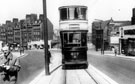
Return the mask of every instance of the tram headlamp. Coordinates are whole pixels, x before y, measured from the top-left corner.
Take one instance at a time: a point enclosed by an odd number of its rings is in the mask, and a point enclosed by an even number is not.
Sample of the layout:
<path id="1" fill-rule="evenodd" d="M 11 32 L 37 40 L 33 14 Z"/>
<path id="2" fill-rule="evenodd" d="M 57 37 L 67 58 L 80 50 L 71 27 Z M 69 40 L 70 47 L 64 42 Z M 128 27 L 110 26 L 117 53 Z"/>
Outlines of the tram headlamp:
<path id="1" fill-rule="evenodd" d="M 79 54 L 78 52 L 72 52 L 71 55 L 73 59 L 77 59 L 77 58 Z"/>

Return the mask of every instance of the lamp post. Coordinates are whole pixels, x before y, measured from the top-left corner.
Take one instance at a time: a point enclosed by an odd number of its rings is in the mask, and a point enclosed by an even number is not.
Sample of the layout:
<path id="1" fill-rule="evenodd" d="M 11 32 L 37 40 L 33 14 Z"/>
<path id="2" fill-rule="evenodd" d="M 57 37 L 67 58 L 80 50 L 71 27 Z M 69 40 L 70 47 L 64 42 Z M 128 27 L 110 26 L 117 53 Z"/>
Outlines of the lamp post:
<path id="1" fill-rule="evenodd" d="M 49 62 L 48 49 L 48 32 L 47 23 L 47 19 L 46 6 L 46 0 L 43 0 L 43 17 L 44 15 L 43 19 L 44 17 L 43 22 L 43 27 L 45 28 L 43 28 L 44 42 L 44 49 L 45 57 L 44 55 L 45 59 L 45 73 L 46 75 L 50 75 L 49 70 Z"/>
<path id="2" fill-rule="evenodd" d="M 5 41 L 7 46 L 8 41 L 7 43 L 7 28 L 5 28 L 5 32 L 6 40 Z"/>
<path id="3" fill-rule="evenodd" d="M 23 47 L 22 42 L 23 44 L 22 39 L 22 23 L 20 23 L 20 56 L 22 53 L 22 45 Z"/>

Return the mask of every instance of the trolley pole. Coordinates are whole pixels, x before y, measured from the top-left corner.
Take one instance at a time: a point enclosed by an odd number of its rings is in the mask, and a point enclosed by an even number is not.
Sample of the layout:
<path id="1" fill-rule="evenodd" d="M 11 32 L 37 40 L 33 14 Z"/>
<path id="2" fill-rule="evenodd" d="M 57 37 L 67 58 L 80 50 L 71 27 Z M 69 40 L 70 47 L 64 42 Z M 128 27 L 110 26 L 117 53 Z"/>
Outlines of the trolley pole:
<path id="1" fill-rule="evenodd" d="M 20 56 L 22 53 L 22 24 L 21 22 L 20 33 Z"/>
<path id="2" fill-rule="evenodd" d="M 49 59 L 48 54 L 48 32 L 47 23 L 47 19 L 46 6 L 46 0 L 43 0 L 43 17 L 44 15 L 43 24 L 43 30 L 44 44 L 44 51 L 45 55 L 44 53 L 45 57 L 44 55 L 45 59 L 45 73 L 46 75 L 50 75 L 49 70 L 49 61 L 48 57 Z"/>

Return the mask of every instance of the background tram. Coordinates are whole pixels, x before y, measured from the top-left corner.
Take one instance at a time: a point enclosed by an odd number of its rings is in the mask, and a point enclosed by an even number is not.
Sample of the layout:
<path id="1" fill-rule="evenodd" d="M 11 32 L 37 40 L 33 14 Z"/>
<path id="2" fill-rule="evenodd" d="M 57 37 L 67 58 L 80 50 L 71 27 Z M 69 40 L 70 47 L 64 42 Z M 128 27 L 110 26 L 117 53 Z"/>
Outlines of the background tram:
<path id="1" fill-rule="evenodd" d="M 121 43 L 122 47 L 121 45 L 121 51 L 122 49 L 121 53 L 129 56 L 135 56 L 135 38 L 129 38 L 127 39 L 121 39 Z"/>
<path id="2" fill-rule="evenodd" d="M 60 16 L 59 26 L 60 28 L 60 33 L 62 48 L 62 61 L 63 67 L 61 68 L 66 69 L 86 69 L 88 67 L 87 56 L 87 36 L 88 28 L 87 11 L 87 7 L 85 6 L 76 5 L 74 6 L 63 6 L 59 8 Z"/>
<path id="3" fill-rule="evenodd" d="M 120 38 L 121 36 L 120 41 L 120 52 L 123 54 L 130 56 L 135 56 L 135 25 L 130 25 L 132 26 L 124 26 L 120 27 Z"/>

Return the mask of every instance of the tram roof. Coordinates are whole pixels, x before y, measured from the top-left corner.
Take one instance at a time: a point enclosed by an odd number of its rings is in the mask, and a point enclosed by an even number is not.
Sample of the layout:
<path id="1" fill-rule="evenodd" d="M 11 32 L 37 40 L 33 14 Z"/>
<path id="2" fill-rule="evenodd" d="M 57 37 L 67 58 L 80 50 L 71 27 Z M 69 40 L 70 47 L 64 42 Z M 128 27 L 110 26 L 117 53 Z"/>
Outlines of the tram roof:
<path id="1" fill-rule="evenodd" d="M 75 8 L 76 7 L 87 8 L 87 6 L 81 5 L 71 5 L 67 6 L 62 6 L 58 8 L 60 9 L 65 8 L 69 8 L 74 7 Z"/>
<path id="2" fill-rule="evenodd" d="M 60 30 L 60 32 L 88 32 L 88 30 Z"/>

